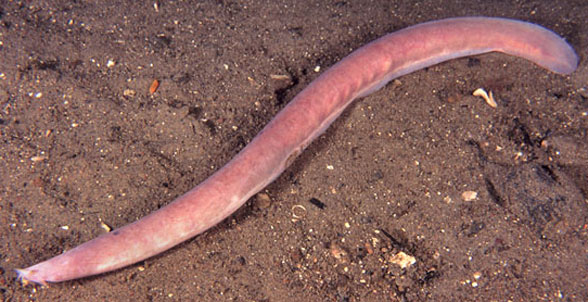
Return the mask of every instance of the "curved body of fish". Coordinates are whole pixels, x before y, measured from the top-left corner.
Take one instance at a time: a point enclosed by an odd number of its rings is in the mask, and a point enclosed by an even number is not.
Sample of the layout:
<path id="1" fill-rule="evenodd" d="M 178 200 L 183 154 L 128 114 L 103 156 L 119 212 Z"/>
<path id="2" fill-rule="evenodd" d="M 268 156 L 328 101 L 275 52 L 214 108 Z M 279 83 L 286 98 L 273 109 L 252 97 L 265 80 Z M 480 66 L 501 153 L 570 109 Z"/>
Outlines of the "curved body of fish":
<path id="1" fill-rule="evenodd" d="M 578 58 L 571 47 L 556 34 L 540 26 L 520 21 L 499 18 L 477 17 L 466 17 L 433 21 L 417 25 L 389 34 L 358 49 L 327 70 L 294 98 L 254 139 L 229 162 L 206 180 L 168 205 L 137 221 L 96 238 L 62 254 L 28 268 L 17 270 L 21 279 L 43 284 L 74 279 L 110 271 L 135 263 L 164 251 L 210 228 L 230 215 L 245 203 L 247 199 L 270 183 L 285 170 L 295 157 L 329 126 L 354 99 L 367 95 L 377 90 L 396 77 L 454 58 L 496 51 L 524 58 L 556 73 L 568 74 L 574 71 L 578 63 Z"/>

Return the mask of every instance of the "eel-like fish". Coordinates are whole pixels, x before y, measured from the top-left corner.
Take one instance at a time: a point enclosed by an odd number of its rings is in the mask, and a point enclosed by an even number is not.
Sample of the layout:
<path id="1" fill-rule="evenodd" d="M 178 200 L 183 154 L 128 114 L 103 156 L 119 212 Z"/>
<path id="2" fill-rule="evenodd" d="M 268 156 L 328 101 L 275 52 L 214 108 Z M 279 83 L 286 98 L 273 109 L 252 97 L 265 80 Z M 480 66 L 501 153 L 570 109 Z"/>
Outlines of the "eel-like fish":
<path id="1" fill-rule="evenodd" d="M 162 252 L 212 227 L 233 213 L 251 197 L 279 176 L 305 148 L 331 124 L 354 99 L 365 96 L 379 89 L 391 80 L 411 72 L 451 59 L 495 51 L 525 58 L 555 73 L 570 74 L 577 68 L 578 58 L 574 51 L 563 39 L 553 32 L 540 26 L 525 22 L 500 18 L 478 17 L 464 17 L 447 19 L 419 24 L 386 35 L 356 50 L 326 71 L 304 89 L 242 150 L 228 163 L 203 182 L 168 205 L 137 221 L 100 236 L 62 254 L 27 268 L 17 270 L 20 279 L 42 284 L 64 281 L 107 272 L 135 263 Z"/>

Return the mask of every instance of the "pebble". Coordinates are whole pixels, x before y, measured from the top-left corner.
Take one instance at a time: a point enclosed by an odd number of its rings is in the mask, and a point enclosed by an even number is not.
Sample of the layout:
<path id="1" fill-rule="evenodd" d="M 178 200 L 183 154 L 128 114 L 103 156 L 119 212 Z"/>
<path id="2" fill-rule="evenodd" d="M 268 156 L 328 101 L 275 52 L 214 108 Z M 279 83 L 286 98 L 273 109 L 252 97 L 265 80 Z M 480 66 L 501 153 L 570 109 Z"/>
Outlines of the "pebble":
<path id="1" fill-rule="evenodd" d="M 269 195 L 265 193 L 258 193 L 255 198 L 255 206 L 260 209 L 264 209 L 268 208 L 271 204 L 271 199 Z"/>
<path id="2" fill-rule="evenodd" d="M 471 201 L 476 199 L 478 193 L 474 191 L 464 191 L 461 195 L 462 199 L 465 201 Z"/>
<path id="3" fill-rule="evenodd" d="M 336 259 L 343 263 L 347 262 L 348 259 L 347 258 L 348 254 L 341 246 L 336 243 L 331 243 L 330 250 L 330 254 Z"/>
<path id="4" fill-rule="evenodd" d="M 125 89 L 123 92 L 123 96 L 132 97 L 136 95 L 136 91 L 131 89 Z"/>

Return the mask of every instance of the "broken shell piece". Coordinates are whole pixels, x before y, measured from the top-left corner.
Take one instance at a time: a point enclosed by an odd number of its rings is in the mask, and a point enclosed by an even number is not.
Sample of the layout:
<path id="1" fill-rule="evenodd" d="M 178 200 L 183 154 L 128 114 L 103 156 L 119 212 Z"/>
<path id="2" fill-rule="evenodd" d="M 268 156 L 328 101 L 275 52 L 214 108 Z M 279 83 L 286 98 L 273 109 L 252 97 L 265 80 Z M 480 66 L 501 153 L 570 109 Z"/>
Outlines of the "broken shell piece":
<path id="1" fill-rule="evenodd" d="M 465 201 L 471 201 L 476 199 L 478 194 L 474 191 L 464 191 L 461 195 L 462 199 Z"/>
<path id="2" fill-rule="evenodd" d="M 47 159 L 47 157 L 45 156 L 34 156 L 29 159 L 34 162 L 39 162 Z"/>
<path id="3" fill-rule="evenodd" d="M 416 263 L 416 259 L 412 256 L 405 253 L 401 251 L 401 252 L 398 253 L 394 255 L 389 258 L 388 262 L 395 264 L 399 266 L 403 269 Z"/>
<path id="4" fill-rule="evenodd" d="M 491 90 L 489 94 L 482 88 L 477 88 L 473 93 L 474 96 L 478 96 L 483 98 L 486 102 L 487 104 L 493 108 L 497 108 L 497 104 L 494 99 L 492 91 Z"/>
<path id="5" fill-rule="evenodd" d="M 128 97 L 132 97 L 136 95 L 136 91 L 131 89 L 125 89 L 123 92 L 123 96 Z"/>
<path id="6" fill-rule="evenodd" d="M 290 76 L 286 75 L 278 74 L 271 74 L 270 77 L 272 80 L 291 80 Z"/>
<path id="7" fill-rule="evenodd" d="M 113 229 L 110 226 L 101 221 L 100 222 L 101 228 L 102 228 L 107 232 L 109 232 Z"/>

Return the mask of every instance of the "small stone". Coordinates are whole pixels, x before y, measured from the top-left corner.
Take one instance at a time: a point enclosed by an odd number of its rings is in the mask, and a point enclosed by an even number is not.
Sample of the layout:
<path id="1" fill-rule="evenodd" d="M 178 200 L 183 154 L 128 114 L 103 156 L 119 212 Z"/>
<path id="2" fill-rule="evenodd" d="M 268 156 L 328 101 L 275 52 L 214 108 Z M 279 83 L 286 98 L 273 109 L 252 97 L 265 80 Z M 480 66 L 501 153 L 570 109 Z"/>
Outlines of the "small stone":
<path id="1" fill-rule="evenodd" d="M 464 191 L 461 195 L 462 199 L 465 201 L 471 201 L 476 199 L 477 197 L 477 192 L 473 191 Z"/>
<path id="2" fill-rule="evenodd" d="M 396 79 L 394 80 L 393 80 L 392 84 L 392 88 L 396 88 L 402 86 L 402 82 L 400 80 Z"/>
<path id="3" fill-rule="evenodd" d="M 330 247 L 330 252 L 333 257 L 343 263 L 347 262 L 347 258 L 348 254 L 342 247 L 335 243 L 332 243 Z"/>
<path id="4" fill-rule="evenodd" d="M 268 208 L 271 204 L 271 199 L 269 195 L 265 193 L 258 193 L 255 198 L 255 206 L 259 208 L 260 209 L 264 209 Z"/>
<path id="5" fill-rule="evenodd" d="M 136 95 L 136 91 L 131 89 L 125 89 L 123 92 L 123 96 L 130 97 L 132 97 Z"/>

